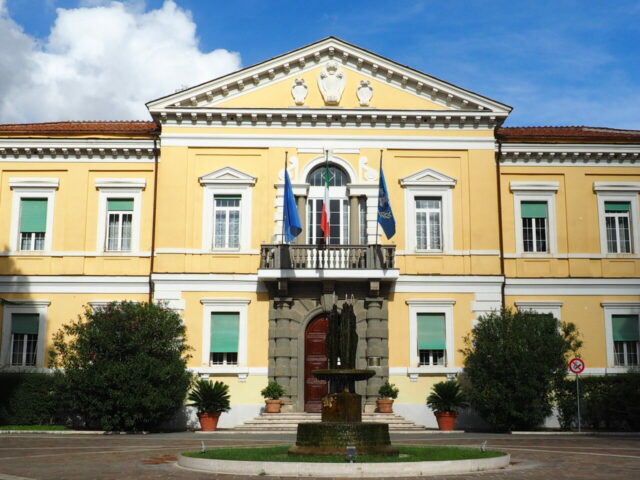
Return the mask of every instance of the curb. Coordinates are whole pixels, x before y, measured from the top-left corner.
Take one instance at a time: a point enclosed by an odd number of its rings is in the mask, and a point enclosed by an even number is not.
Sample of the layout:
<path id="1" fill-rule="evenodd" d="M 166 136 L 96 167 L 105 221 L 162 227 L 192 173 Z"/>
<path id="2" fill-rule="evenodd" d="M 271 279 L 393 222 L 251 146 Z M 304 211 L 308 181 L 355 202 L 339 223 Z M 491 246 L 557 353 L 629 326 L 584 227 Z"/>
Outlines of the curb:
<path id="1" fill-rule="evenodd" d="M 480 459 L 445 461 L 403 462 L 383 463 L 354 463 L 350 464 L 295 462 L 263 462 L 216 460 L 179 456 L 178 465 L 184 468 L 221 474 L 229 474 L 259 476 L 303 477 L 307 476 L 320 477 L 347 477 L 370 478 L 389 477 L 430 476 L 446 474 L 467 473 L 498 469 L 507 467 L 510 462 L 510 454 L 504 456 L 485 459 Z M 321 465 L 322 469 L 311 468 L 317 465 Z"/>

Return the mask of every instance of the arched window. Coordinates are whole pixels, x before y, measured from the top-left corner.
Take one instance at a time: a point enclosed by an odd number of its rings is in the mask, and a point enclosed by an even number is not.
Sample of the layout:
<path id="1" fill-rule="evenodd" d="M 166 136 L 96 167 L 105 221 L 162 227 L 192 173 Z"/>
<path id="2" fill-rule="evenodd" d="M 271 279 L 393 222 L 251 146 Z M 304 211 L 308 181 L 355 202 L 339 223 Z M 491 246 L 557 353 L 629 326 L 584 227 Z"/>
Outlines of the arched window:
<path id="1" fill-rule="evenodd" d="M 320 244 L 325 242 L 321 228 L 321 217 L 325 191 L 325 179 L 328 169 L 329 185 L 329 223 L 330 227 L 329 244 L 349 244 L 349 203 L 346 192 L 346 186 L 349 182 L 349 177 L 343 169 L 334 164 L 327 165 L 322 164 L 311 171 L 306 179 L 310 186 L 307 204 L 307 244 Z"/>

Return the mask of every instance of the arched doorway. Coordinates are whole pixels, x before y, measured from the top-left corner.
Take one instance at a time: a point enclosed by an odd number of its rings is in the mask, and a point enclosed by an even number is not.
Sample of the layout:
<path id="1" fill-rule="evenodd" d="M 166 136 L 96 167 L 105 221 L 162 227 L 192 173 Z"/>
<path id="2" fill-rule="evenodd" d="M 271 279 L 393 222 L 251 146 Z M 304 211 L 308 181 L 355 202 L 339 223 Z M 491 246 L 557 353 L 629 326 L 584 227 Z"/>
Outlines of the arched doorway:
<path id="1" fill-rule="evenodd" d="M 326 345 L 326 337 L 328 329 L 328 320 L 327 316 L 323 314 L 313 319 L 307 326 L 305 331 L 304 350 L 305 367 L 304 370 L 304 412 L 320 412 L 322 405 L 322 399 L 328 392 L 327 382 L 315 378 L 311 372 L 317 369 L 326 369 L 328 364 Z"/>

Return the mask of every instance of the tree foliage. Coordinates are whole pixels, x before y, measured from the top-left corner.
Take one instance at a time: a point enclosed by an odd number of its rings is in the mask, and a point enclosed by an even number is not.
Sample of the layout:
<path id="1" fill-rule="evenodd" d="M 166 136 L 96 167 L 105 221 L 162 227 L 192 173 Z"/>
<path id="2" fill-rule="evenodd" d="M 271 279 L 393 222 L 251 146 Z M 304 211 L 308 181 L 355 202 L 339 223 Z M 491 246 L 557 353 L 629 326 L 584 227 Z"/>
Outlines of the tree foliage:
<path id="1" fill-rule="evenodd" d="M 530 311 L 515 311 L 505 309 L 481 317 L 469 336 L 465 337 L 464 359 L 467 395 L 471 404 L 480 415 L 498 430 L 524 430 L 538 427 L 552 411 L 553 392 L 562 382 L 566 375 L 568 357 L 576 354 L 582 343 L 575 325 L 571 323 L 559 323 L 551 314 L 541 314 Z"/>
<path id="2" fill-rule="evenodd" d="M 83 316 L 63 326 L 54 336 L 50 359 L 51 366 L 59 368 L 58 373 L 62 378 L 63 390 L 68 409 L 74 416 L 79 417 L 89 426 L 99 426 L 106 430 L 138 431 L 152 428 L 168 418 L 182 405 L 191 381 L 191 375 L 186 369 L 187 353 L 190 348 L 185 344 L 185 328 L 178 314 L 163 306 L 151 303 L 115 302 L 95 311 L 87 307 Z"/>

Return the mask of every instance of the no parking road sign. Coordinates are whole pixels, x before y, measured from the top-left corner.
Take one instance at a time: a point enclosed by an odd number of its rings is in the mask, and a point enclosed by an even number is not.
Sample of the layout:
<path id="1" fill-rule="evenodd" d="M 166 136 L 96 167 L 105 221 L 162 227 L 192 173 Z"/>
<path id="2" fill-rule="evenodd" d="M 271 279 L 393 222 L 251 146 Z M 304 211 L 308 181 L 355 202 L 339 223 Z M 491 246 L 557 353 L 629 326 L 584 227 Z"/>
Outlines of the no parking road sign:
<path id="1" fill-rule="evenodd" d="M 585 368 L 585 364 L 583 360 L 579 358 L 574 358 L 570 360 L 569 365 L 569 370 L 576 375 L 583 372 Z"/>

